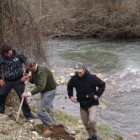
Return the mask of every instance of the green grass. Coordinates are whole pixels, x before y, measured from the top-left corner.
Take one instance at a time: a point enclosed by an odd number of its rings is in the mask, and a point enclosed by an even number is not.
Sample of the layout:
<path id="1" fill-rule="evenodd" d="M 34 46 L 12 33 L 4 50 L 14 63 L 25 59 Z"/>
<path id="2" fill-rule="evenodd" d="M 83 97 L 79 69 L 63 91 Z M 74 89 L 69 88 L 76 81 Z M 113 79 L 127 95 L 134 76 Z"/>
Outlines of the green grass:
<path id="1" fill-rule="evenodd" d="M 77 123 L 78 119 L 74 118 L 73 116 L 69 115 L 66 114 L 61 112 L 62 111 L 56 111 L 55 113 L 57 120 L 58 123 L 61 124 L 68 125 L 72 125 L 76 123 Z"/>
<path id="2" fill-rule="evenodd" d="M 122 137 L 121 137 L 117 135 L 112 132 L 108 125 L 100 124 L 98 124 L 97 127 L 100 137 L 105 140 L 105 139 L 109 138 L 113 138 L 115 140 L 122 140 Z"/>

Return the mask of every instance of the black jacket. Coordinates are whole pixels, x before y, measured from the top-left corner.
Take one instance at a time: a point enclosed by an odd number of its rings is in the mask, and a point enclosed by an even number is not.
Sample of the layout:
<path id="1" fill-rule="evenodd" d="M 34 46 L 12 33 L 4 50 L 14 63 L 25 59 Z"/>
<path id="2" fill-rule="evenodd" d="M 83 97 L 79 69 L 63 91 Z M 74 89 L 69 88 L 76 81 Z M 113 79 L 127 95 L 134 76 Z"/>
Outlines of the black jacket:
<path id="1" fill-rule="evenodd" d="M 73 97 L 73 88 L 75 88 L 77 93 L 77 100 L 80 104 L 80 107 L 84 109 L 87 109 L 94 105 L 99 105 L 99 101 L 94 99 L 94 95 L 97 95 L 99 97 L 102 95 L 105 89 L 105 82 L 104 82 L 95 75 L 91 74 L 88 70 L 85 70 L 85 72 L 83 76 L 82 78 L 81 76 L 81 78 L 76 75 L 72 76 L 72 77 L 68 83 L 68 84 L 67 88 L 68 92 L 69 99 L 72 95 Z"/>

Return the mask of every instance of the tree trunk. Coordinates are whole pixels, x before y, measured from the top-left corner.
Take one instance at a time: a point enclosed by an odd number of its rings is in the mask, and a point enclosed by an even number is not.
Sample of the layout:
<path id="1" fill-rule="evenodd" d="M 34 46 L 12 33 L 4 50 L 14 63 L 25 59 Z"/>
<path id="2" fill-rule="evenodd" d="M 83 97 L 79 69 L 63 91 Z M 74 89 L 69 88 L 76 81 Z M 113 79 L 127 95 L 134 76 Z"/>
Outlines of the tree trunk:
<path id="1" fill-rule="evenodd" d="M 0 48 L 3 43 L 3 18 L 2 5 L 2 1 L 0 0 Z"/>

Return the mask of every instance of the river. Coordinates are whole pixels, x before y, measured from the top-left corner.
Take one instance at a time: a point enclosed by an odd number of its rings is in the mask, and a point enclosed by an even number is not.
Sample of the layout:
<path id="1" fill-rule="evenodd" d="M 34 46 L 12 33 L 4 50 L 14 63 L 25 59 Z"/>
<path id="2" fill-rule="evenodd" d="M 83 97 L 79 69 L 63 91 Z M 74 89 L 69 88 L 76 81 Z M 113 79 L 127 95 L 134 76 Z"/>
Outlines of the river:
<path id="1" fill-rule="evenodd" d="M 94 39 L 54 39 L 46 41 L 47 51 L 49 66 L 57 71 L 55 75 L 56 77 L 60 75 L 64 75 L 66 70 L 72 68 L 76 62 L 82 62 L 89 68 L 91 72 L 100 73 L 105 76 L 105 80 L 107 88 L 105 92 L 100 100 L 101 104 L 106 104 L 108 107 L 105 109 L 99 109 L 99 120 L 103 123 L 109 125 L 114 132 L 122 136 L 127 140 L 139 140 L 140 138 L 134 138 L 133 135 L 134 132 L 140 132 L 140 122 L 139 124 L 140 116 L 140 56 L 140 40 L 125 40 L 110 41 Z M 76 117 L 80 117 L 79 112 L 79 104 L 72 103 L 69 99 L 64 99 L 67 94 L 66 86 L 62 85 L 58 87 L 57 92 L 60 93 L 56 98 L 54 102 L 55 109 L 59 109 Z"/>

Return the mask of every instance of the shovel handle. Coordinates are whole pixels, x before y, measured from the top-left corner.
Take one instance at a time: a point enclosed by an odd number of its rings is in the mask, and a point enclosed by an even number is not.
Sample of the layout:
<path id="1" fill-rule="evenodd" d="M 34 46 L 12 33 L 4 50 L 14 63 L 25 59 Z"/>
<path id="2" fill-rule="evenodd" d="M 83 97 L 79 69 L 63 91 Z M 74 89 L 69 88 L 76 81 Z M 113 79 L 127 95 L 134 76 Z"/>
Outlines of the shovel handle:
<path id="1" fill-rule="evenodd" d="M 24 98 L 22 98 L 18 112 L 16 120 L 17 123 L 19 118 L 19 117 L 21 110 L 21 108 L 23 104 Z"/>
<path id="2" fill-rule="evenodd" d="M 22 98 L 18 112 L 16 120 L 17 123 L 19 118 L 19 117 L 21 110 L 21 108 L 23 104 L 24 98 Z M 27 83 L 26 83 L 24 92 L 27 92 L 27 86 L 28 80 Z"/>

